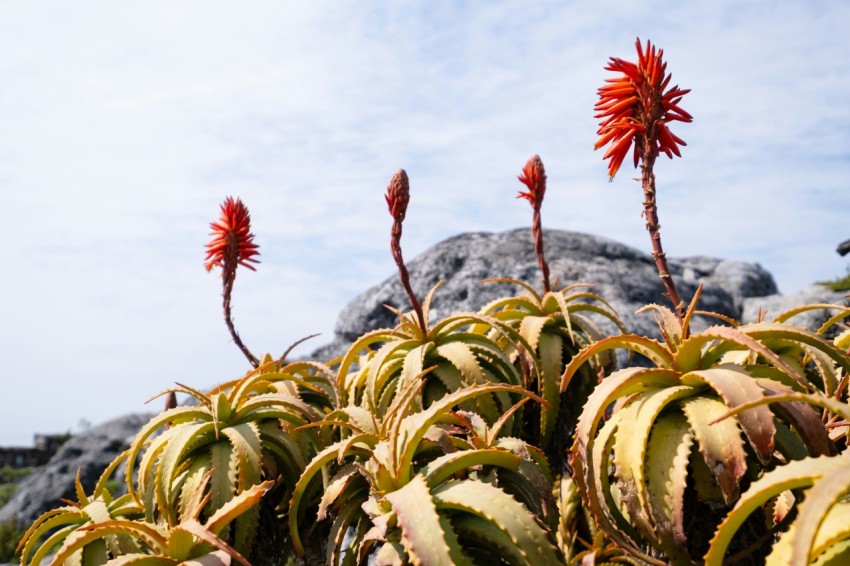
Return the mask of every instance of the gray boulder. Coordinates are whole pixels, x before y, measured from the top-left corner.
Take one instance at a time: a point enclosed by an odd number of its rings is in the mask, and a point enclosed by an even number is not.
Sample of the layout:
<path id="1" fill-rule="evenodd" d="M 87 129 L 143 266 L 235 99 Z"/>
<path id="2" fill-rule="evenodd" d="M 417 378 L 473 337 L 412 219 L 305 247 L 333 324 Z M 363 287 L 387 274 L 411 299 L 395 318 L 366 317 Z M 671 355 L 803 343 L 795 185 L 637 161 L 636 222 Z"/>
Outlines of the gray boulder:
<path id="1" fill-rule="evenodd" d="M 76 501 L 75 486 L 76 471 L 80 470 L 81 482 L 87 493 L 90 493 L 105 468 L 122 452 L 128 448 L 131 440 L 151 418 L 152 414 L 131 414 L 103 423 L 73 437 L 65 443 L 46 465 L 37 468 L 21 482 L 12 498 L 0 511 L 0 522 L 16 518 L 20 527 L 26 527 L 44 512 L 61 505 L 60 498 Z"/>
<path id="2" fill-rule="evenodd" d="M 499 233 L 467 233 L 450 238 L 425 251 L 408 263 L 413 288 L 420 299 L 440 280 L 446 281 L 434 296 L 431 319 L 435 321 L 454 312 L 477 310 L 492 300 L 517 292 L 517 287 L 503 283 L 481 283 L 482 278 L 509 277 L 541 287 L 540 274 L 529 229 L 523 228 Z M 652 314 L 636 315 L 635 311 L 649 302 L 670 306 L 650 254 L 603 237 L 559 230 L 545 230 L 544 248 L 553 281 L 557 277 L 560 285 L 578 282 L 588 283 L 615 308 L 631 331 L 657 337 L 658 329 Z M 737 318 L 741 316 L 747 300 L 777 294 L 777 288 L 771 274 L 757 263 L 704 257 L 668 259 L 670 269 L 682 298 L 689 301 L 700 282 L 705 286 L 699 308 Z M 395 326 L 395 316 L 384 305 L 408 311 L 411 307 L 397 276 L 393 275 L 353 299 L 339 315 L 333 341 L 312 354 L 312 358 L 326 360 L 344 353 L 347 347 L 366 331 Z"/>
<path id="3" fill-rule="evenodd" d="M 775 294 L 763 297 L 753 298 L 748 298 L 743 301 L 742 322 L 753 322 L 758 320 L 760 309 L 765 313 L 765 320 L 769 320 L 778 315 L 790 309 L 801 305 L 818 304 L 826 304 L 846 306 L 850 306 L 850 294 L 839 292 L 835 292 L 823 285 L 815 284 L 797 293 L 786 296 Z M 802 313 L 791 318 L 786 322 L 805 328 L 815 330 L 837 311 L 833 309 L 819 309 Z"/>

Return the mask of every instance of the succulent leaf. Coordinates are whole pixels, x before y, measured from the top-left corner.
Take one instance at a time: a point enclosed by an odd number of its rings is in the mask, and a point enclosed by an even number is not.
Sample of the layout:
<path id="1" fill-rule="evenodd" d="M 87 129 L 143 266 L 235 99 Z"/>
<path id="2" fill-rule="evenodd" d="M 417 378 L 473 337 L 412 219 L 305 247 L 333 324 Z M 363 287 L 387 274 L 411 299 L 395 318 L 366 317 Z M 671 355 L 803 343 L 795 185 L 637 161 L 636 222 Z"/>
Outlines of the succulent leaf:
<path id="1" fill-rule="evenodd" d="M 563 564 L 563 558 L 556 546 L 548 539 L 547 531 L 540 526 L 522 504 L 500 489 L 490 484 L 473 480 L 462 480 L 442 485 L 432 491 L 437 510 L 448 509 L 470 513 L 490 522 L 505 533 L 514 545 L 518 548 L 528 564 Z"/>
<path id="2" fill-rule="evenodd" d="M 819 457 L 790 462 L 769 472 L 754 482 L 742 496 L 720 525 L 710 543 L 710 547 L 704 558 L 706 566 L 721 566 L 728 546 L 740 526 L 753 511 L 781 492 L 810 486 L 819 478 L 835 470 L 847 466 L 846 458 L 828 457 Z"/>
<path id="3" fill-rule="evenodd" d="M 425 565 L 434 564 L 470 564 L 462 553 L 455 534 L 448 521 L 441 521 L 430 492 L 422 476 L 416 476 L 402 488 L 386 495 L 398 518 L 398 523 L 402 531 L 402 542 L 412 563 Z"/>

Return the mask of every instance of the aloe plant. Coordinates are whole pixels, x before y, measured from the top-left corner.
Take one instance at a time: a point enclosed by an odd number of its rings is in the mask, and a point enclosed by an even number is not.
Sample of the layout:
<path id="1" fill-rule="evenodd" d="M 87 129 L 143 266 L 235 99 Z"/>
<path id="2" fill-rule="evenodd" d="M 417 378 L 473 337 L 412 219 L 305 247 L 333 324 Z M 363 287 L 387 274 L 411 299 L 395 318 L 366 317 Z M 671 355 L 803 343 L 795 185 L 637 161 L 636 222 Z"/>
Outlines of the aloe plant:
<path id="1" fill-rule="evenodd" d="M 611 374 L 594 390 L 579 419 L 573 449 L 576 480 L 583 498 L 600 527 L 621 546 L 644 558 L 649 558 L 642 549 L 648 542 L 675 562 L 689 562 L 703 553 L 705 526 L 698 523 L 686 524 L 685 501 L 697 501 L 703 510 L 701 520 L 711 522 L 719 510 L 729 508 L 738 498 L 741 485 L 757 477 L 758 471 L 789 460 L 835 453 L 819 414 L 806 405 L 784 401 L 771 410 L 761 405 L 712 426 L 712 421 L 734 407 L 780 393 L 809 390 L 813 387 L 805 375 L 803 359 L 791 354 L 821 359 L 824 376 L 850 371 L 850 356 L 817 334 L 781 323 L 759 323 L 737 327 L 715 326 L 689 336 L 688 327 L 700 294 L 699 289 L 681 324 L 672 312 L 655 304 L 665 342 L 634 335 L 611 336 L 589 346 L 575 356 L 565 370 L 560 388 L 564 391 L 585 360 L 618 346 L 647 357 L 654 367 L 630 367 Z M 614 402 L 614 413 L 605 421 L 607 409 Z M 610 465 L 616 469 L 613 481 L 607 473 Z M 688 470 L 695 483 L 688 488 Z"/>
<path id="2" fill-rule="evenodd" d="M 377 417 L 383 417 L 394 398 L 428 367 L 435 366 L 423 388 L 421 398 L 416 400 L 417 406 L 426 406 L 448 393 L 469 385 L 492 382 L 520 385 L 523 381 L 519 372 L 494 336 L 522 345 L 525 341 L 516 330 L 494 318 L 474 313 L 458 313 L 431 325 L 430 304 L 440 284 L 433 287 L 421 304 L 411 289 L 407 269 L 404 264 L 400 248 L 401 227 L 409 200 L 409 183 L 405 171 L 399 170 L 392 179 L 386 197 L 394 221 L 391 239 L 391 249 L 399 270 L 401 281 L 413 305 L 413 312 L 407 313 L 392 309 L 398 316 L 398 325 L 392 329 L 379 329 L 365 334 L 355 341 L 341 360 L 338 369 L 338 386 L 343 406 L 353 404 L 367 408 Z M 470 407 L 492 421 L 514 404 L 505 392 L 497 392 L 492 396 L 478 396 Z M 512 425 L 518 433 L 519 423 Z M 535 363 L 531 371 L 538 371 Z"/>
<path id="3" fill-rule="evenodd" d="M 129 452 L 125 451 L 114 460 L 102 473 L 90 495 L 86 493 L 80 481 L 79 471 L 75 483 L 77 501 L 64 501 L 66 505 L 46 512 L 36 519 L 21 538 L 16 553 L 20 553 L 22 565 L 39 565 L 56 546 L 66 542 L 73 534 L 81 529 L 119 519 L 130 520 L 141 518 L 144 513 L 143 508 L 128 494 L 114 498 L 107 485 L 117 469 L 127 458 Z M 108 555 L 117 555 L 135 551 L 137 547 L 132 540 L 120 535 L 112 535 L 76 545 L 74 551 L 68 555 L 78 562 L 85 557 L 89 564 L 99 559 L 104 563 Z"/>
<path id="4" fill-rule="evenodd" d="M 167 410 L 151 419 L 136 436 L 130 447 L 126 476 L 131 496 L 145 507 L 147 520 L 176 525 L 187 511 L 187 502 L 202 484 L 209 492 L 204 514 L 212 515 L 240 493 L 267 480 L 279 480 L 276 497 L 286 500 L 305 466 L 322 441 L 314 430 L 297 431 L 298 427 L 321 419 L 326 414 L 321 406 L 330 406 L 335 396 L 332 379 L 317 369 L 319 364 L 298 364 L 282 366 L 267 356 L 258 368 L 250 371 L 242 379 L 226 384 L 206 393 L 178 384 L 176 390 L 194 397 L 200 404 Z M 254 508 L 239 516 L 231 537 L 233 547 L 244 553 L 250 550 L 257 528 L 260 509 Z M 157 437 L 153 434 L 167 423 L 171 426 Z M 132 480 L 138 468 L 137 484 Z M 312 404 L 305 401 L 310 395 L 314 400 Z"/>
<path id="5" fill-rule="evenodd" d="M 81 526 L 68 536 L 53 558 L 52 564 L 66 564 L 82 551 L 115 537 L 132 540 L 137 548 L 133 551 L 115 553 L 108 562 L 105 556 L 91 556 L 86 553 L 84 564 L 147 564 L 166 565 L 191 564 L 214 566 L 229 566 L 233 559 L 246 566 L 251 566 L 244 556 L 219 536 L 226 527 L 244 513 L 256 507 L 259 500 L 274 485 L 271 480 L 252 486 L 233 498 L 202 522 L 200 517 L 211 495 L 205 488 L 213 473 L 206 472 L 186 499 L 184 513 L 179 523 L 171 525 L 161 523 L 155 524 L 140 520 L 114 519 Z"/>
<path id="6" fill-rule="evenodd" d="M 556 525 L 557 512 L 549 491 L 550 477 L 542 452 L 515 438 L 499 436 L 515 407 L 490 426 L 478 414 L 454 410 L 467 400 L 501 391 L 529 397 L 537 397 L 519 387 L 500 384 L 484 384 L 467 387 L 445 396 L 420 412 L 412 409 L 420 388 L 425 384 L 424 374 L 396 398 L 381 421 L 361 408 L 349 406 L 329 415 L 326 425 L 347 428 L 352 435 L 322 450 L 307 466 L 289 502 L 290 533 L 297 553 L 305 551 L 301 541 L 302 501 L 320 474 L 325 485 L 315 518 L 322 520 L 333 515 L 327 560 L 331 564 L 354 564 L 371 551 L 382 561 L 429 564 L 468 563 L 472 555 L 483 555 L 492 544 L 507 553 L 506 559 L 513 564 L 550 564 L 562 561 L 557 548 L 539 521 Z"/>

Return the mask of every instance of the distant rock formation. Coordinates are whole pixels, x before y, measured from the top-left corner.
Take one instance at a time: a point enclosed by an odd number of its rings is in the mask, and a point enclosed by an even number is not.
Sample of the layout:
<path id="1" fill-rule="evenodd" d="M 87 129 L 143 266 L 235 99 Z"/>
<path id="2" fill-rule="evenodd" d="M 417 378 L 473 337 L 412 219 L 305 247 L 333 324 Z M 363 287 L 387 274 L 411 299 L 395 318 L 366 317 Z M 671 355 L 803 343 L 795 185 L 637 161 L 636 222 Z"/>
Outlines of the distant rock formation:
<path id="1" fill-rule="evenodd" d="M 480 283 L 482 279 L 496 277 L 514 278 L 541 288 L 540 275 L 529 229 L 524 228 L 498 233 L 466 233 L 447 239 L 422 253 L 408 264 L 413 288 L 421 298 L 440 280 L 446 281 L 435 294 L 432 309 L 432 319 L 436 320 L 453 312 L 477 310 L 492 300 L 516 292 L 516 287 L 502 283 Z M 613 306 L 631 331 L 658 337 L 658 328 L 651 314 L 636 315 L 634 311 L 651 302 L 669 306 L 653 261 L 649 254 L 603 237 L 558 230 L 546 230 L 544 237 L 545 252 L 553 280 L 557 277 L 560 285 L 579 282 L 587 283 Z M 700 308 L 747 321 L 754 320 L 762 300 L 772 312 L 781 303 L 798 304 L 809 296 L 782 298 L 770 273 L 757 263 L 698 256 L 668 259 L 670 268 L 680 293 L 687 301 L 701 282 L 704 286 Z M 384 305 L 407 310 L 411 308 L 397 276 L 393 275 L 354 298 L 339 315 L 333 341 L 312 353 L 311 358 L 325 360 L 343 354 L 348 346 L 365 331 L 394 326 L 396 318 Z M 820 287 L 819 299 L 841 301 L 844 297 Z"/>
<path id="2" fill-rule="evenodd" d="M 15 518 L 19 525 L 25 527 L 46 511 L 61 505 L 60 499 L 77 500 L 74 487 L 78 468 L 81 474 L 81 482 L 87 493 L 91 491 L 105 468 L 122 452 L 128 448 L 131 440 L 152 415 L 148 414 L 133 414 L 117 418 L 89 429 L 73 437 L 64 444 L 46 465 L 37 468 L 21 482 L 12 498 L 0 511 L 0 523 Z"/>

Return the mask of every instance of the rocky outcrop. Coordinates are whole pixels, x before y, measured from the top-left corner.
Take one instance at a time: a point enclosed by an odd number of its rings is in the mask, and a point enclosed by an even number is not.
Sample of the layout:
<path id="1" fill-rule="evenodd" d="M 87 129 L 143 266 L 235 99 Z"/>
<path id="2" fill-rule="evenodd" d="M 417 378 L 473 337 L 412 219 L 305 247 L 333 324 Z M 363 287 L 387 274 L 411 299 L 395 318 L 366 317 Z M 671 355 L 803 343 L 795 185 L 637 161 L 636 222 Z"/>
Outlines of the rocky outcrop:
<path id="1" fill-rule="evenodd" d="M 752 322 L 758 319 L 760 310 L 765 314 L 766 319 L 770 319 L 781 313 L 798 306 L 805 305 L 824 304 L 850 306 L 850 295 L 833 291 L 822 285 L 815 284 L 797 293 L 785 296 L 777 294 L 759 298 L 749 298 L 744 300 L 741 318 L 742 322 Z M 837 311 L 826 309 L 818 309 L 809 311 L 796 315 L 786 322 L 799 326 L 815 330 Z"/>
<path id="2" fill-rule="evenodd" d="M 540 274 L 529 230 L 525 228 L 498 233 L 469 233 L 456 236 L 436 245 L 409 262 L 408 266 L 414 291 L 422 298 L 435 283 L 443 280 L 444 284 L 435 294 L 432 309 L 432 321 L 454 312 L 477 310 L 492 300 L 516 292 L 516 287 L 503 283 L 481 283 L 482 279 L 497 277 L 515 278 L 540 288 Z M 553 280 L 557 277 L 560 285 L 578 282 L 588 283 L 615 308 L 631 331 L 652 336 L 658 336 L 657 326 L 651 314 L 636 315 L 635 311 L 646 304 L 654 302 L 667 306 L 662 284 L 650 255 L 607 238 L 566 231 L 546 230 L 544 236 L 545 252 Z M 745 304 L 757 304 L 758 299 L 777 294 L 777 288 L 772 276 L 757 263 L 704 257 L 669 258 L 670 269 L 681 295 L 689 299 L 701 282 L 704 286 L 700 308 L 738 318 L 743 314 Z M 342 311 L 336 324 L 334 341 L 313 353 L 315 359 L 328 359 L 342 354 L 350 343 L 366 331 L 395 325 L 395 316 L 384 305 L 407 310 L 411 308 L 397 276 L 393 275 L 352 300 Z"/>
<path id="3" fill-rule="evenodd" d="M 15 518 L 21 527 L 27 526 L 44 512 L 61 505 L 60 498 L 76 501 L 75 486 L 76 471 L 80 470 L 81 482 L 87 493 L 91 491 L 105 468 L 123 451 L 128 448 L 131 440 L 152 415 L 148 414 L 131 414 L 103 423 L 73 437 L 65 443 L 46 465 L 38 468 L 20 483 L 13 497 L 0 511 L 0 522 Z"/>

